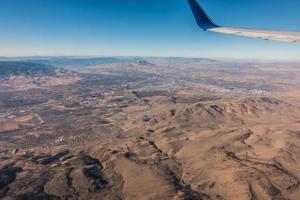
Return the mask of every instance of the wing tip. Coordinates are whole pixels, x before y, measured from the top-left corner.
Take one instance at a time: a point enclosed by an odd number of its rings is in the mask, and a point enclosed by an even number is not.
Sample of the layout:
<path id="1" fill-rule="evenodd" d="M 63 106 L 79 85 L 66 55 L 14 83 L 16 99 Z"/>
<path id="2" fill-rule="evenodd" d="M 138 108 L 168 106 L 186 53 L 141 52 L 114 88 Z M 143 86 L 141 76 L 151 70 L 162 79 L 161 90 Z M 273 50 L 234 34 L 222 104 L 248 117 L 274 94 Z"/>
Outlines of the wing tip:
<path id="1" fill-rule="evenodd" d="M 205 31 L 214 28 L 219 27 L 219 26 L 215 24 L 211 18 L 209 17 L 205 11 L 196 0 L 188 0 L 189 5 L 191 9 L 195 19 L 199 27 Z"/>

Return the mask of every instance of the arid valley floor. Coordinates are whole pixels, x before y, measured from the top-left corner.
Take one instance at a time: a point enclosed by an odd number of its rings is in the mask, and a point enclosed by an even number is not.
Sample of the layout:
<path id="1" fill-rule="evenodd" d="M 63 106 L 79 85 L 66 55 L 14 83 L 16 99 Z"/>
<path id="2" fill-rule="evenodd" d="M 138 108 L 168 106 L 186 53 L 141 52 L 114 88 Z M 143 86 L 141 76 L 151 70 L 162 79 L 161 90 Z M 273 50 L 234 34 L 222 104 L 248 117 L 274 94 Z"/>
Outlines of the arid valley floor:
<path id="1" fill-rule="evenodd" d="M 43 58 L 11 62 L 0 61 L 0 199 L 7 200 L 71 199 L 141 200 L 300 200 L 300 63 L 249 61 L 223 61 L 204 59 L 167 58 Z"/>

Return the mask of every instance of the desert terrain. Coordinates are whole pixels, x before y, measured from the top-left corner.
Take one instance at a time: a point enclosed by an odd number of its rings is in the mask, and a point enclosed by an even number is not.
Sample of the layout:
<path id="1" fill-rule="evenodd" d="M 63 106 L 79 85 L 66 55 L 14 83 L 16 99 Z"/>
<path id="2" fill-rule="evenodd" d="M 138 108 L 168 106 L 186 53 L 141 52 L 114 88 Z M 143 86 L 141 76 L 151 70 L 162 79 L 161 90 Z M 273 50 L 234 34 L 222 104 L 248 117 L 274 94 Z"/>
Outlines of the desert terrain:
<path id="1" fill-rule="evenodd" d="M 130 58 L 28 58 L 16 61 L 0 61 L 0 199 L 7 200 L 48 200 L 75 200 L 79 199 L 130 200 L 299 200 L 300 193 L 300 63 L 271 61 L 216 60 L 196 58 Z"/>

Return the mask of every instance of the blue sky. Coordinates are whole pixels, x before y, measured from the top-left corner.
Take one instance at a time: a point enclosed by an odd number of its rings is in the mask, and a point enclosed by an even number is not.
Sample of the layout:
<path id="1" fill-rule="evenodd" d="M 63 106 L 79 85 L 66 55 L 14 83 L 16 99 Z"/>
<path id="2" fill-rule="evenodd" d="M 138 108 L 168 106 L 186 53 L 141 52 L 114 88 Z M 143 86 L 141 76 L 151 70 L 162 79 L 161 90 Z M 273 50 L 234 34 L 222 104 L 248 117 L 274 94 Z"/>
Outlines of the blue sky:
<path id="1" fill-rule="evenodd" d="M 300 45 L 279 42 L 263 41 L 220 34 L 203 32 L 197 27 L 187 4 L 186 0 L 0 0 L 0 56 L 30 56 L 37 55 L 41 56 L 56 55 L 64 56 L 68 55 L 93 56 L 176 56 L 199 57 L 245 58 L 256 59 L 300 59 Z M 282 30 L 300 30 L 300 0 L 198 0 L 217 24 L 235 27 L 256 28 Z"/>

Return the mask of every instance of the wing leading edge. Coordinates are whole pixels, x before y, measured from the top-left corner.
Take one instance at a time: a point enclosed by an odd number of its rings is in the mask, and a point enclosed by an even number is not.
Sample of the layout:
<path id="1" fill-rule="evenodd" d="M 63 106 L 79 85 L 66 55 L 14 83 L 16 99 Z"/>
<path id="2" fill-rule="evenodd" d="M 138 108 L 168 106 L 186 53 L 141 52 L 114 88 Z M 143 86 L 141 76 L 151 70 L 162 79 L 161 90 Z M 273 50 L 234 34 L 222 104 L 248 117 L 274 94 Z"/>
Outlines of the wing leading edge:
<path id="1" fill-rule="evenodd" d="M 219 26 L 213 22 L 213 21 L 206 13 L 202 7 L 198 4 L 196 0 L 188 0 L 188 2 L 192 11 L 196 21 L 199 27 L 205 31 L 208 31 L 228 34 L 254 38 L 266 40 L 271 40 L 287 42 L 296 43 L 300 43 L 300 32 L 285 31 L 281 31 L 259 30 L 253 29 L 235 28 Z"/>

